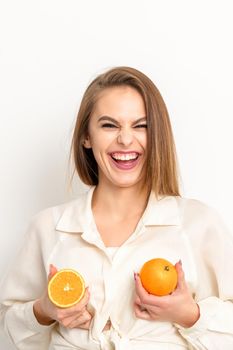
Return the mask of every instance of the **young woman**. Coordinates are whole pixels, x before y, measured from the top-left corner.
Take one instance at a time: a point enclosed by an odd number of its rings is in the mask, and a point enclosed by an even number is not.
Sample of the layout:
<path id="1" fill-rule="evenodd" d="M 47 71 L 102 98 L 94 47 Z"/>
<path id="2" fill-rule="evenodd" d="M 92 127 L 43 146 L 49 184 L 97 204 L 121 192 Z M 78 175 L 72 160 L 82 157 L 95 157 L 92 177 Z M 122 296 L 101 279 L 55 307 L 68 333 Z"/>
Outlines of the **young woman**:
<path id="1" fill-rule="evenodd" d="M 1 289 L 1 322 L 8 337 L 18 349 L 43 350 L 77 349 L 94 350 L 142 350 L 146 349 L 161 350 L 196 349 L 200 350 L 233 349 L 233 284 L 230 279 L 233 271 L 232 255 L 233 251 L 232 237 L 227 231 L 217 213 L 199 201 L 182 198 L 179 192 L 175 148 L 169 118 L 165 104 L 158 90 L 150 79 L 138 70 L 127 67 L 116 67 L 97 77 L 88 87 L 82 100 L 74 132 L 72 147 L 76 169 L 81 180 L 91 187 L 88 191 L 72 202 L 48 209 L 38 214 L 31 223 L 23 246 L 15 265 L 4 280 Z M 47 280 L 60 268 L 73 268 L 82 274 L 88 287 L 82 300 L 74 306 L 67 309 L 60 309 L 51 303 L 47 294 Z M 178 284 L 176 290 L 168 296 L 159 297 L 151 295 L 145 291 L 137 274 L 145 261 L 157 257 L 168 259 L 175 264 L 178 275 Z"/>

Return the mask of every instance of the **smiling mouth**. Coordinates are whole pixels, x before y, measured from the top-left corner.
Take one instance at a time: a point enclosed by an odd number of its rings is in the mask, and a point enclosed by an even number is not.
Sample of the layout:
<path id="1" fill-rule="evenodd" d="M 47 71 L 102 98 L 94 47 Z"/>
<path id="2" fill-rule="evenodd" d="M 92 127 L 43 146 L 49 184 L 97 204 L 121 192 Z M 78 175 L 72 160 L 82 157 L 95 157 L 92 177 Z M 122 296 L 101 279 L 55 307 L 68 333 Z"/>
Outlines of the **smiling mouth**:
<path id="1" fill-rule="evenodd" d="M 119 153 L 111 153 L 110 155 L 113 160 L 118 163 L 132 163 L 138 159 L 139 155 L 140 154 L 136 152 L 132 152 L 132 153 L 125 154 Z"/>

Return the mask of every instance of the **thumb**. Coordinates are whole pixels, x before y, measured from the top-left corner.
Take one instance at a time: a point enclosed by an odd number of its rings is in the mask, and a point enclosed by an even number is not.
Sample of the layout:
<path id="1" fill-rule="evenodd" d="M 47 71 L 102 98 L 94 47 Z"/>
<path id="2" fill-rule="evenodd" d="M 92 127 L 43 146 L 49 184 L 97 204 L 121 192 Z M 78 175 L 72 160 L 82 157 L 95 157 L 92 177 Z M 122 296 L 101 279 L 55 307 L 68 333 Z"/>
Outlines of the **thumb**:
<path id="1" fill-rule="evenodd" d="M 57 269 L 53 264 L 50 264 L 49 266 L 49 270 L 48 281 L 56 274 L 58 270 Z"/>

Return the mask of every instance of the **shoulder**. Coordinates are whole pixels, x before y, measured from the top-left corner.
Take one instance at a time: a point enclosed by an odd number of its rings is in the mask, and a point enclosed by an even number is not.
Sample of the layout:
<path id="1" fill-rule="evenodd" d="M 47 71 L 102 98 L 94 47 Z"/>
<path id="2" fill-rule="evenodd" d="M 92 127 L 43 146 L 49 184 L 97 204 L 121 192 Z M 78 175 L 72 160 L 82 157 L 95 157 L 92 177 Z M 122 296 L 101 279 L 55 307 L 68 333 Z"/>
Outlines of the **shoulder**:
<path id="1" fill-rule="evenodd" d="M 76 199 L 72 200 L 53 206 L 44 209 L 40 211 L 35 215 L 32 218 L 30 222 L 30 226 L 39 230 L 48 230 L 55 229 L 58 223 L 64 215 L 67 215 L 67 213 L 73 213 L 69 215 L 75 216 L 76 214 L 80 214 L 84 213 L 88 194 L 88 192 L 84 192 L 79 194 Z"/>
<path id="2" fill-rule="evenodd" d="M 208 236 L 212 239 L 217 236 L 222 237 L 226 235 L 229 236 L 230 232 L 218 210 L 210 205 L 196 199 L 185 198 L 181 197 L 176 197 L 176 201 L 179 208 L 180 215 L 183 227 L 191 231 L 195 231 L 195 236 L 198 236 L 198 232 L 201 236 L 204 232 L 206 239 Z"/>
<path id="3" fill-rule="evenodd" d="M 190 215 L 191 217 L 195 217 L 195 219 L 204 217 L 206 218 L 214 216 L 217 214 L 217 210 L 209 205 L 208 204 L 196 199 L 181 197 L 175 197 L 176 199 L 177 204 L 181 213 L 186 217 Z"/>

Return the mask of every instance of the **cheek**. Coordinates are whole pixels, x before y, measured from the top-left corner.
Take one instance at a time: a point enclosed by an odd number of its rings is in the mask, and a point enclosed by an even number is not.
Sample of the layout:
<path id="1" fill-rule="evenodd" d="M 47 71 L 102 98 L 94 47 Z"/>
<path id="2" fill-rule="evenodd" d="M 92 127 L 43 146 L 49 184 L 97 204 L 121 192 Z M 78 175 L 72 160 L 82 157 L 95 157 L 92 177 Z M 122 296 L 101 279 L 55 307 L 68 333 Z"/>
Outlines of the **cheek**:
<path id="1" fill-rule="evenodd" d="M 99 133 L 100 134 L 95 134 L 91 135 L 91 143 L 94 154 L 96 152 L 106 152 L 116 137 L 117 136 L 112 133 L 105 134 Z"/>
<path id="2" fill-rule="evenodd" d="M 138 141 L 144 149 L 146 148 L 147 144 L 147 135 L 145 134 L 141 134 L 143 135 L 140 135 L 137 137 Z"/>
<path id="3" fill-rule="evenodd" d="M 91 140 L 92 150 L 95 158 L 98 164 L 101 162 L 102 156 L 100 156 L 104 153 L 106 153 L 107 146 L 105 141 L 101 137 L 97 136 L 98 137 L 93 137 Z"/>

